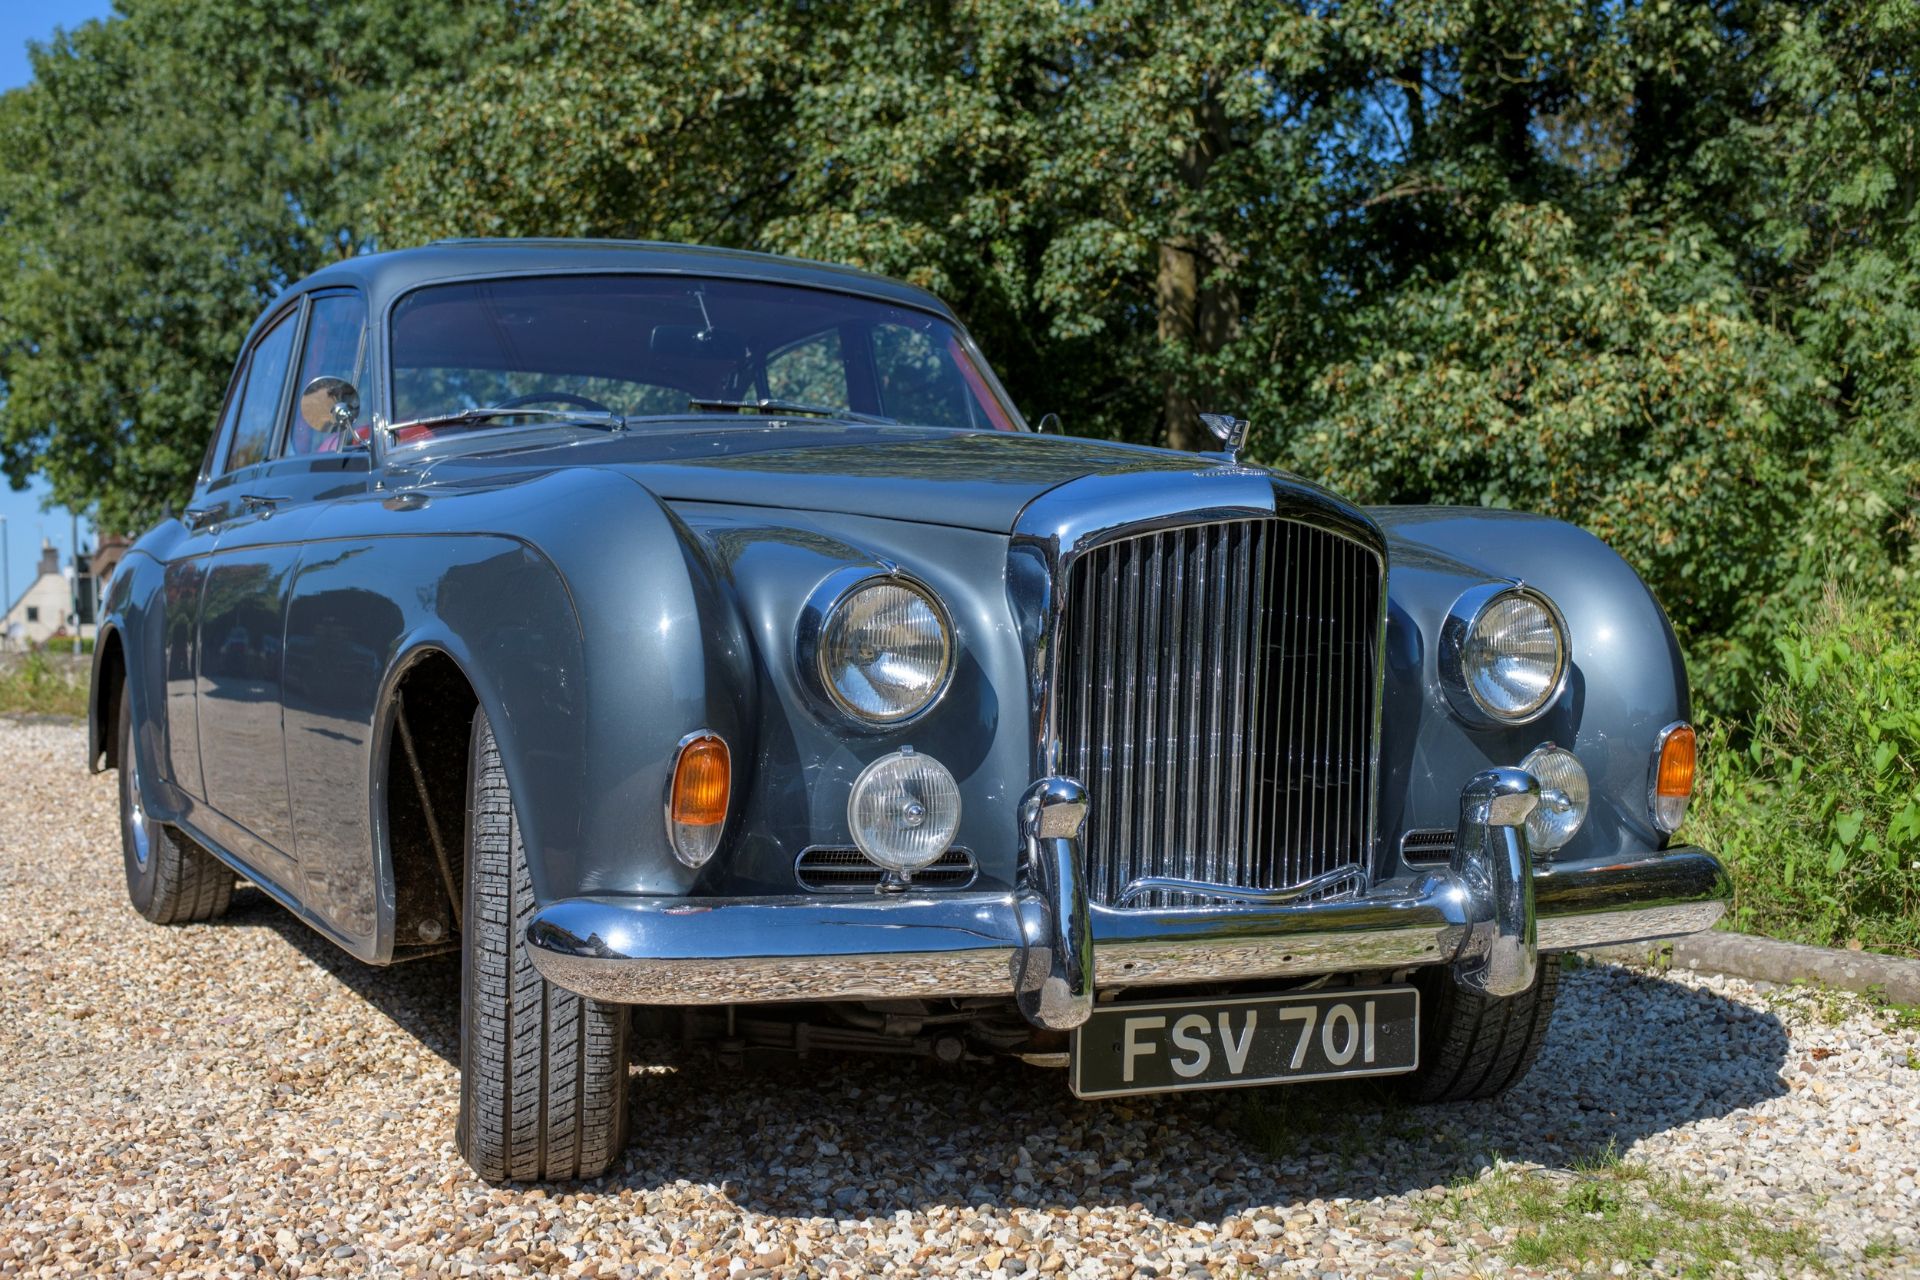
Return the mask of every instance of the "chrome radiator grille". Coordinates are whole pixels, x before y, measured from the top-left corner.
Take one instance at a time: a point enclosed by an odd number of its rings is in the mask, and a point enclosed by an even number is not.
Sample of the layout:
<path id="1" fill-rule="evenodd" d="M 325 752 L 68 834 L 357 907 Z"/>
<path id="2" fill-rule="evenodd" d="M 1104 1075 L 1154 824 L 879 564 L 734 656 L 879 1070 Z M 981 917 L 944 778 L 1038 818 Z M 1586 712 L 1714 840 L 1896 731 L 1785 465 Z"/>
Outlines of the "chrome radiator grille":
<path id="1" fill-rule="evenodd" d="M 1369 873 L 1382 580 L 1380 562 L 1371 548 L 1334 533 L 1285 519 L 1249 519 L 1177 528 L 1110 543 L 1079 556 L 1070 571 L 1053 697 L 1062 771 L 1083 781 L 1092 799 L 1086 834 L 1090 898 L 1102 904 L 1146 907 L 1196 904 L 1207 897 L 1159 891 L 1122 895 L 1140 877 L 1171 877 L 1251 890 L 1284 890 L 1351 867 L 1319 894 L 1363 886 Z"/>

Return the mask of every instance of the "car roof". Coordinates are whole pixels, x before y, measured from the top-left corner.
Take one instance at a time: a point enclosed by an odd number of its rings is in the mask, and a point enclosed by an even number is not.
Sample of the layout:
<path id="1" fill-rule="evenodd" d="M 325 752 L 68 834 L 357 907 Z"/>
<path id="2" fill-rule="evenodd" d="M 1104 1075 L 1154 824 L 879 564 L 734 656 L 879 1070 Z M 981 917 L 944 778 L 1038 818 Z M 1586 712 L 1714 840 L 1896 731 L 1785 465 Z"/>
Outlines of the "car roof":
<path id="1" fill-rule="evenodd" d="M 314 273 L 296 285 L 296 291 L 350 284 L 363 288 L 377 313 L 399 295 L 421 285 L 452 280 L 518 275 L 620 273 L 631 272 L 717 276 L 826 288 L 895 302 L 953 318 L 951 310 L 933 294 L 901 281 L 849 267 L 751 251 L 640 241 L 581 239 L 445 239 L 424 246 L 346 258 Z"/>

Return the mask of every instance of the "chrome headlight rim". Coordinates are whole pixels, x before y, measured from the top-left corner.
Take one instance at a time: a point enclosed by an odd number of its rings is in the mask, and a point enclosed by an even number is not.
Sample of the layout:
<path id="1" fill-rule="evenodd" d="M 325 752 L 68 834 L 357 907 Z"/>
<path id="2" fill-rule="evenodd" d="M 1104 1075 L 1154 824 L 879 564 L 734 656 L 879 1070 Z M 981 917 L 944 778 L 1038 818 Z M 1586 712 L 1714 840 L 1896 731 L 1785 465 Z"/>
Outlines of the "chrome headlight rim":
<path id="1" fill-rule="evenodd" d="M 805 686 L 819 707 L 847 726 L 871 732 L 885 732 L 915 723 L 939 705 L 951 684 L 956 663 L 957 645 L 951 615 L 940 595 L 925 582 L 888 564 L 847 566 L 828 575 L 809 595 L 802 609 L 796 633 L 796 665 Z M 848 701 L 829 674 L 825 638 L 836 613 L 862 590 L 877 586 L 894 586 L 914 593 L 927 605 L 937 620 L 943 643 L 941 669 L 929 695 L 918 706 L 894 716 L 875 716 Z"/>
<path id="2" fill-rule="evenodd" d="M 1571 667 L 1571 642 L 1565 618 L 1549 595 L 1520 581 L 1486 583 L 1465 590 L 1453 603 L 1442 626 L 1438 656 L 1440 683 L 1450 708 L 1465 722 L 1481 728 L 1522 726 L 1539 720 L 1556 705 L 1567 684 Z M 1515 714 L 1485 705 L 1474 692 L 1466 673 L 1464 651 L 1485 611 L 1508 596 L 1522 596 L 1541 606 L 1551 620 L 1557 639 L 1556 669 L 1545 693 L 1536 705 Z"/>

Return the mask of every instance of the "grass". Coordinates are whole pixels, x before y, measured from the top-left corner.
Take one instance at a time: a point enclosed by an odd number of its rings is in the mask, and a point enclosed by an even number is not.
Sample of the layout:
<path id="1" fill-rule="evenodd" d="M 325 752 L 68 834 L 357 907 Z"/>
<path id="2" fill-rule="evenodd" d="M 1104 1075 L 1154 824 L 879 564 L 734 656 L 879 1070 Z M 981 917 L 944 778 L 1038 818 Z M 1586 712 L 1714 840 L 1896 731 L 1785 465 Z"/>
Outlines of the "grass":
<path id="1" fill-rule="evenodd" d="M 0 714 L 82 717 L 86 714 L 89 676 L 88 664 L 64 659 L 50 659 L 45 653 L 34 652 L 0 667 Z"/>
<path id="2" fill-rule="evenodd" d="M 1690 1277 L 1745 1273 L 1755 1260 L 1766 1259 L 1782 1269 L 1829 1272 L 1809 1232 L 1741 1206 L 1716 1200 L 1688 1182 L 1620 1158 L 1611 1145 L 1603 1153 L 1562 1172 L 1497 1166 L 1490 1174 L 1455 1188 L 1431 1213 L 1436 1217 L 1481 1227 L 1502 1227 L 1507 1258 L 1516 1265 L 1575 1273 L 1608 1271 L 1618 1261 L 1642 1270 L 1659 1263 L 1665 1272 Z"/>
<path id="3" fill-rule="evenodd" d="M 1456 1247 L 1470 1236 L 1491 1235 L 1509 1264 L 1552 1274 L 1605 1276 L 1621 1262 L 1633 1273 L 1700 1278 L 1747 1275 L 1762 1261 L 1784 1274 L 1832 1275 L 1812 1232 L 1771 1206 L 1766 1214 L 1716 1198 L 1700 1185 L 1623 1158 L 1614 1144 L 1563 1169 L 1516 1167 L 1436 1124 L 1430 1111 L 1407 1106 L 1379 1081 L 1355 1081 L 1338 1085 L 1296 1086 L 1313 1090 L 1311 1105 L 1282 1105 L 1266 1091 L 1250 1091 L 1235 1105 L 1230 1124 L 1268 1154 L 1328 1156 L 1336 1180 L 1356 1157 L 1386 1153 L 1403 1143 L 1444 1146 L 1461 1174 L 1442 1199 L 1416 1201 L 1421 1229 L 1434 1231 Z M 1870 1260 L 1893 1248 L 1884 1242 Z"/>

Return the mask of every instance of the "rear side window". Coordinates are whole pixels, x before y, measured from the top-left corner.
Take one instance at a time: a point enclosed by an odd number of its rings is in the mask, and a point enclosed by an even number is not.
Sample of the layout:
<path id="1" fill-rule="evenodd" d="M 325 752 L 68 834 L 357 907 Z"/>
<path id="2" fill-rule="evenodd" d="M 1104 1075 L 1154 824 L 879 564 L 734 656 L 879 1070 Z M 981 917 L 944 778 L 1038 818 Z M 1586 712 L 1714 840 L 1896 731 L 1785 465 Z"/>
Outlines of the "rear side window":
<path id="1" fill-rule="evenodd" d="M 222 473 L 232 472 L 264 460 L 271 445 L 280 400 L 292 354 L 295 310 L 275 324 L 255 346 L 240 398 L 235 429 Z"/>
<path id="2" fill-rule="evenodd" d="M 881 413 L 902 422 L 927 423 L 972 423 L 971 404 L 957 363 L 927 331 L 902 324 L 886 323 L 875 325 L 870 333 Z"/>
<path id="3" fill-rule="evenodd" d="M 768 360 L 765 371 L 765 383 L 771 399 L 831 409 L 846 409 L 850 405 L 846 370 L 839 329 L 834 329 L 786 347 Z"/>
<path id="4" fill-rule="evenodd" d="M 360 390 L 363 384 L 366 328 L 366 306 L 358 293 L 337 293 L 317 296 L 311 304 L 300 371 L 296 383 L 284 453 L 295 456 L 334 451 L 342 447 L 350 433 L 334 429 L 327 415 L 332 401 L 316 394 L 311 404 L 305 390 L 319 377 L 339 378 Z"/>

